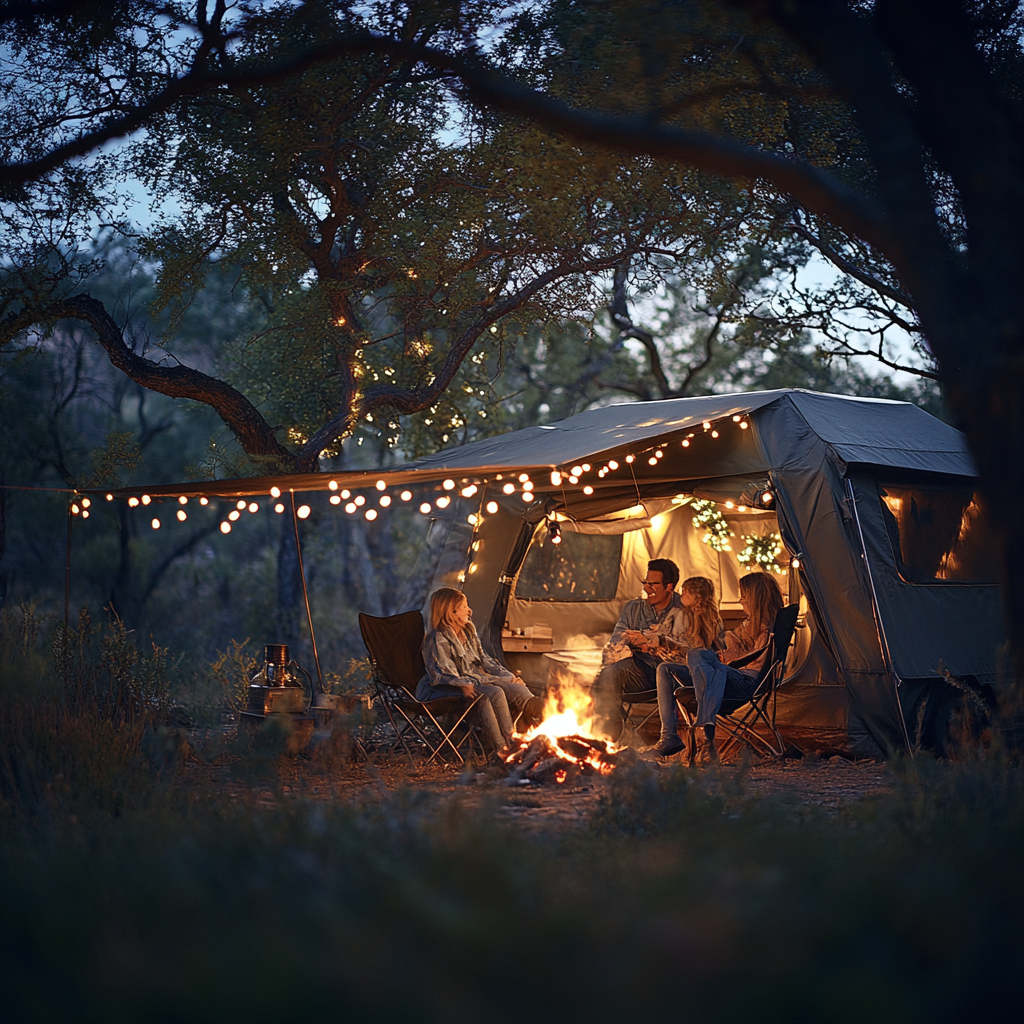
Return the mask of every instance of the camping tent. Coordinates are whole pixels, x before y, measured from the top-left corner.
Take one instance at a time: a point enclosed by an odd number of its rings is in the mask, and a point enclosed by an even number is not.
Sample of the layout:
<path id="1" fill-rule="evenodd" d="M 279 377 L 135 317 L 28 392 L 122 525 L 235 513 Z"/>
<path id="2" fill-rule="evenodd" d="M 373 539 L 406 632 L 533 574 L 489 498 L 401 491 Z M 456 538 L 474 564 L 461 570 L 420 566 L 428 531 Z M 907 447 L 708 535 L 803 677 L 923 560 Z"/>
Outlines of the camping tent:
<path id="1" fill-rule="evenodd" d="M 743 548 L 770 549 L 770 536 L 778 530 L 783 548 L 772 567 L 803 611 L 796 652 L 778 696 L 778 721 L 783 734 L 798 747 L 871 755 L 918 739 L 914 733 L 940 730 L 951 694 L 946 672 L 991 695 L 1002 636 L 998 570 L 974 483 L 975 471 L 962 434 L 910 404 L 788 390 L 618 405 L 592 410 L 550 425 L 527 428 L 439 453 L 408 467 L 457 475 L 488 473 L 475 522 L 452 531 L 434 585 L 461 585 L 469 599 L 486 646 L 502 654 L 502 628 L 548 627 L 553 649 L 596 648 L 613 626 L 621 605 L 640 593 L 638 581 L 649 557 L 672 556 L 684 575 L 709 575 L 719 588 L 727 621 L 736 615 Z M 506 658 L 536 683 L 550 667 L 552 655 L 504 652 Z M 695 524 L 693 500 L 708 502 L 719 528 L 719 550 L 705 542 L 706 524 Z"/>

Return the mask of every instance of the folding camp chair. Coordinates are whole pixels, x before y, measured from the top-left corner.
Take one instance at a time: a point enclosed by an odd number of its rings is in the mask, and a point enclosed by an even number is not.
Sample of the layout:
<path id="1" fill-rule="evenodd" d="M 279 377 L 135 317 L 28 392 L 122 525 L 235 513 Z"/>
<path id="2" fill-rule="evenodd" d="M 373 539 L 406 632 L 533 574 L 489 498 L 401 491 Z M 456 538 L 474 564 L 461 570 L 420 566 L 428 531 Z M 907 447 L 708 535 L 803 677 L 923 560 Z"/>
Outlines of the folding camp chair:
<path id="1" fill-rule="evenodd" d="M 651 719 L 658 715 L 657 696 L 657 689 L 621 693 L 621 702 L 625 724 L 629 725 L 635 735 L 639 735 L 643 729 Z M 629 717 L 632 711 L 632 706 L 636 704 L 651 704 L 655 706 L 647 713 L 639 724 L 634 726 L 630 724 Z"/>
<path id="2" fill-rule="evenodd" d="M 785 675 L 785 665 L 795 629 L 799 606 L 794 604 L 784 607 L 778 612 L 766 646 L 730 663 L 732 668 L 741 668 L 767 653 L 764 664 L 757 678 L 753 696 L 748 699 L 741 698 L 725 699 L 716 719 L 716 725 L 728 738 L 719 745 L 720 754 L 726 753 L 730 747 L 744 745 L 758 753 L 767 753 L 781 756 L 786 746 L 775 724 L 775 710 L 777 689 Z M 695 714 L 691 703 L 693 692 L 691 688 L 681 687 L 674 692 L 682 721 L 688 726 L 690 734 L 688 747 L 691 757 L 696 748 L 694 736 Z M 767 739 L 758 728 L 759 722 L 771 734 L 772 740 Z M 735 712 L 745 709 L 737 719 Z"/>
<path id="3" fill-rule="evenodd" d="M 481 697 L 450 696 L 422 702 L 415 697 L 416 686 L 425 673 L 421 650 L 424 633 L 422 615 L 414 610 L 387 617 L 378 617 L 360 613 L 358 618 L 362 635 L 370 660 L 375 697 L 380 700 L 396 736 L 390 750 L 401 744 L 412 762 L 413 756 L 408 740 L 415 735 L 430 753 L 426 763 L 453 755 L 461 763 L 465 763 L 460 748 L 476 734 L 474 730 L 466 728 L 459 737 L 456 732 Z M 440 720 L 445 715 L 455 720 L 447 728 Z"/>

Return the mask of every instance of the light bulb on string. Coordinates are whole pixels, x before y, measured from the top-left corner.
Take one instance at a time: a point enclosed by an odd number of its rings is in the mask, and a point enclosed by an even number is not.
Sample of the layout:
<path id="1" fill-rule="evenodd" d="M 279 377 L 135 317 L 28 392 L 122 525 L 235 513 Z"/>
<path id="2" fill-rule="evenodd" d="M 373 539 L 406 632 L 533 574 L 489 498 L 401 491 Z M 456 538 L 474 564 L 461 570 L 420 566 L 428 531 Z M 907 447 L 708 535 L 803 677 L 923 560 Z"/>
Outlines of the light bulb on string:
<path id="1" fill-rule="evenodd" d="M 403 490 L 399 495 L 400 499 L 404 502 L 410 501 L 413 495 L 411 491 L 407 490 Z"/>
<path id="2" fill-rule="evenodd" d="M 141 500 L 143 505 L 150 505 L 152 498 L 147 494 L 143 494 Z"/>
<path id="3" fill-rule="evenodd" d="M 439 508 L 446 508 L 450 503 L 450 498 L 446 495 L 440 495 L 435 501 L 435 505 Z"/>
<path id="4" fill-rule="evenodd" d="M 711 433 L 711 437 L 714 438 L 718 438 L 720 433 L 716 430 L 712 430 Z"/>
<path id="5" fill-rule="evenodd" d="M 105 495 L 106 501 L 111 502 L 114 498 L 113 494 L 109 493 Z"/>
<path id="6" fill-rule="evenodd" d="M 91 505 L 91 501 L 88 497 L 84 497 L 81 502 L 82 508 L 87 510 Z"/>
<path id="7" fill-rule="evenodd" d="M 233 522 L 238 520 L 240 516 L 240 512 L 236 509 L 230 512 L 228 516 L 229 520 Z"/>
<path id="8" fill-rule="evenodd" d="M 183 510 L 179 509 L 176 514 L 177 519 L 182 522 L 186 521 L 187 517 L 187 513 Z"/>
<path id="9" fill-rule="evenodd" d="M 519 482 L 526 484 L 530 479 L 529 475 L 525 473 L 521 473 L 518 478 Z"/>
<path id="10" fill-rule="evenodd" d="M 690 446 L 690 441 L 689 439 L 685 439 L 681 442 L 681 446 L 685 448 Z"/>
<path id="11" fill-rule="evenodd" d="M 236 503 L 236 509 L 241 510 L 245 509 L 247 503 L 243 500 L 238 500 Z"/>
<path id="12" fill-rule="evenodd" d="M 279 502 L 274 505 L 274 509 L 275 513 L 280 514 L 284 512 L 285 508 L 283 504 Z"/>
<path id="13" fill-rule="evenodd" d="M 567 478 L 570 484 L 574 485 L 578 483 L 578 476 L 574 475 L 571 475 Z"/>
<path id="14" fill-rule="evenodd" d="M 220 531 L 225 535 L 230 533 L 232 528 L 229 522 L 223 521 L 220 525 Z"/>
<path id="15" fill-rule="evenodd" d="M 379 505 L 384 508 L 389 507 L 392 501 L 391 497 L 387 495 L 382 495 L 379 500 Z"/>
<path id="16" fill-rule="evenodd" d="M 331 491 L 336 491 L 339 485 L 338 485 L 337 481 L 333 479 L 329 481 L 328 486 Z"/>
<path id="17" fill-rule="evenodd" d="M 561 474 L 557 471 L 552 471 L 550 475 L 551 482 L 553 486 L 559 486 L 561 482 Z"/>
<path id="18" fill-rule="evenodd" d="M 524 502 L 529 503 L 534 500 L 534 496 L 532 491 L 528 490 L 524 490 L 520 496 Z"/>
<path id="19" fill-rule="evenodd" d="M 367 508 L 364 514 L 365 518 L 369 521 L 373 521 L 377 518 L 378 514 L 377 510 L 371 507 L 372 508 Z"/>
<path id="20" fill-rule="evenodd" d="M 200 505 L 205 506 L 209 505 L 209 500 L 205 496 L 199 498 Z"/>
<path id="21" fill-rule="evenodd" d="M 81 514 L 83 519 L 88 519 L 89 515 L 90 514 L 88 510 L 83 510 Z"/>
<path id="22" fill-rule="evenodd" d="M 354 502 L 350 502 L 345 505 L 345 512 L 348 514 L 353 514 L 356 510 L 358 506 Z"/>
<path id="23" fill-rule="evenodd" d="M 493 514 L 497 513 L 499 508 L 498 503 L 494 501 L 489 501 L 486 506 L 486 510 L 489 514 Z"/>
<path id="24" fill-rule="evenodd" d="M 590 495 L 594 493 L 594 489 L 593 486 L 588 485 L 583 488 L 583 493 L 586 495 Z"/>
<path id="25" fill-rule="evenodd" d="M 187 504 L 189 500 L 187 496 L 182 495 L 178 497 L 178 502 L 183 506 Z"/>
<path id="26" fill-rule="evenodd" d="M 366 500 L 364 496 L 360 494 L 361 495 L 356 495 L 353 499 L 354 503 L 358 506 L 364 505 Z"/>
<path id="27" fill-rule="evenodd" d="M 275 499 L 281 496 L 281 490 L 277 486 L 273 486 L 270 490 L 270 494 Z"/>
<path id="28" fill-rule="evenodd" d="M 515 488 L 514 484 L 510 483 L 503 484 L 502 490 L 504 494 L 509 495 L 515 492 Z"/>
<path id="29" fill-rule="evenodd" d="M 259 505 L 255 502 L 251 502 L 248 506 L 248 511 L 251 513 L 256 513 L 259 509 Z"/>
<path id="30" fill-rule="evenodd" d="M 618 462 L 613 460 L 608 462 L 608 469 L 614 471 L 619 468 Z"/>
<path id="31" fill-rule="evenodd" d="M 635 457 L 631 454 L 626 456 L 625 460 L 627 464 L 631 464 L 635 461 Z"/>
<path id="32" fill-rule="evenodd" d="M 339 505 L 342 500 L 340 496 L 336 495 L 330 495 L 329 502 L 333 505 Z"/>
<path id="33" fill-rule="evenodd" d="M 445 490 L 451 490 L 455 488 L 455 484 L 454 480 L 450 479 L 444 480 L 442 485 Z"/>
<path id="34" fill-rule="evenodd" d="M 749 424 L 746 420 L 742 420 L 739 425 L 741 429 L 745 430 L 749 428 Z"/>
<path id="35" fill-rule="evenodd" d="M 432 510 L 431 505 L 426 502 L 420 504 L 419 511 L 423 514 L 429 514 Z"/>
<path id="36" fill-rule="evenodd" d="M 308 518 L 311 512 L 310 506 L 306 504 L 299 506 L 296 513 L 299 519 L 304 519 Z"/>
<path id="37" fill-rule="evenodd" d="M 344 500 L 348 500 L 351 496 L 351 492 L 347 489 L 343 489 L 340 493 L 340 497 Z"/>
<path id="38" fill-rule="evenodd" d="M 382 479 L 378 479 L 375 484 L 375 488 L 379 491 L 382 491 L 386 489 L 386 482 Z"/>
<path id="39" fill-rule="evenodd" d="M 160 529 L 161 525 L 161 522 L 159 518 L 153 518 L 151 521 L 151 528 L 154 530 Z"/>

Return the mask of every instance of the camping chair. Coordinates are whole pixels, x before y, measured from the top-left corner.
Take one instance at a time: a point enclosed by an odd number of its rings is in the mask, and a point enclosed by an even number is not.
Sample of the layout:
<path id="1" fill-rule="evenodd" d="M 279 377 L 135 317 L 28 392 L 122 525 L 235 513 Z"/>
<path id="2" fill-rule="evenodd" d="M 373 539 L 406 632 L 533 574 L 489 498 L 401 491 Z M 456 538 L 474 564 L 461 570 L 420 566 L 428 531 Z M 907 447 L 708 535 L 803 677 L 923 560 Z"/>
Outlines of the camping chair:
<path id="1" fill-rule="evenodd" d="M 757 753 L 767 753 L 781 756 L 785 748 L 785 744 L 775 725 L 775 705 L 777 689 L 785 674 L 785 665 L 795 629 L 800 606 L 793 604 L 784 607 L 778 612 L 766 646 L 728 664 L 734 668 L 742 668 L 767 652 L 768 655 L 757 679 L 753 696 L 748 699 L 738 698 L 724 699 L 715 723 L 728 738 L 718 748 L 722 754 L 732 746 L 745 745 Z M 675 693 L 679 713 L 690 732 L 688 748 L 691 758 L 696 748 L 694 734 L 696 718 L 686 698 L 693 693 L 689 688 L 679 687 Z M 756 728 L 759 722 L 771 733 L 774 743 L 768 739 Z M 734 712 L 746 709 L 740 717 L 736 719 Z"/>
<path id="2" fill-rule="evenodd" d="M 361 632 L 370 659 L 375 696 L 380 700 L 397 737 L 389 750 L 401 743 L 412 763 L 413 757 L 408 740 L 414 735 L 428 748 L 428 761 L 450 757 L 449 750 L 461 764 L 466 762 L 459 750 L 476 732 L 469 728 L 459 738 L 454 734 L 481 697 L 450 696 L 427 701 L 416 700 L 415 690 L 425 671 L 421 650 L 424 633 L 422 615 L 414 610 L 387 617 L 378 617 L 360 613 L 358 618 Z M 439 719 L 447 715 L 456 716 L 454 723 L 447 729 Z"/>
<path id="3" fill-rule="evenodd" d="M 643 729 L 651 719 L 658 715 L 657 694 L 657 689 L 642 690 L 621 694 L 621 702 L 625 725 L 632 729 L 633 735 L 639 735 Z M 629 717 L 632 711 L 632 706 L 636 704 L 650 704 L 653 703 L 654 707 L 643 718 L 639 725 L 634 726 L 630 724 Z"/>

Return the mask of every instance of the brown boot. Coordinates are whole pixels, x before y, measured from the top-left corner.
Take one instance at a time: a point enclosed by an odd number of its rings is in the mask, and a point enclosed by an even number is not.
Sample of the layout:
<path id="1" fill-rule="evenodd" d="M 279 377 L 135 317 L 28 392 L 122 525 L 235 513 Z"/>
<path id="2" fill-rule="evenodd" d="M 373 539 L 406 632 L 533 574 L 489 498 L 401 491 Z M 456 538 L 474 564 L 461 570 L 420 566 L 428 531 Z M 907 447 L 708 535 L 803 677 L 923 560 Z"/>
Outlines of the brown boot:
<path id="1" fill-rule="evenodd" d="M 523 718 L 527 724 L 532 726 L 540 723 L 544 717 L 544 711 L 546 704 L 546 698 L 535 696 L 528 701 L 523 711 Z"/>

